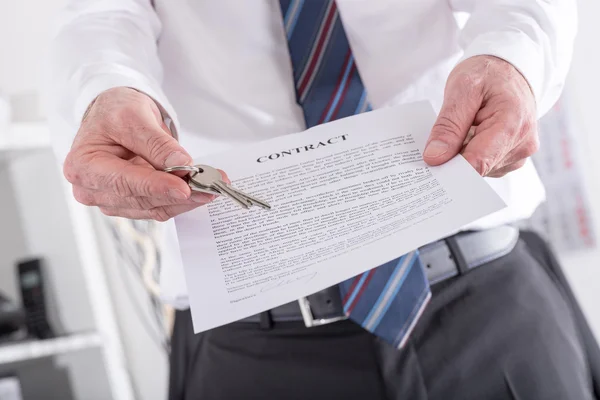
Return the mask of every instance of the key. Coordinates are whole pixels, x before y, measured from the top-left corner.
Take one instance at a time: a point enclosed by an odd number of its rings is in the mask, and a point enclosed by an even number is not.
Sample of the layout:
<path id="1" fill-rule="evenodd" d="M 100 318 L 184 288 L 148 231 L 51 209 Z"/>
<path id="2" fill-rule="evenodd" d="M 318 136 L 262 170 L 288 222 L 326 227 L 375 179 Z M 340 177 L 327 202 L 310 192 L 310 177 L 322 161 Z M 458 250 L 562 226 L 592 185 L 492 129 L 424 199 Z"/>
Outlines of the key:
<path id="1" fill-rule="evenodd" d="M 211 167 L 202 165 L 197 165 L 198 171 L 189 175 L 189 184 L 195 186 L 200 189 L 212 189 L 217 191 L 235 201 L 244 208 L 248 209 L 250 206 L 246 200 L 226 187 L 224 182 L 222 181 L 222 177 L 219 171 Z"/>
<path id="2" fill-rule="evenodd" d="M 167 167 L 162 171 L 169 173 L 177 171 L 186 171 L 189 173 L 183 177 L 188 183 L 191 189 L 194 191 L 215 195 L 221 195 L 221 193 L 213 189 L 207 188 L 202 188 L 197 186 L 190 183 L 189 179 L 190 175 L 200 172 L 200 169 L 196 166 L 175 166 L 171 167 Z"/>
<path id="3" fill-rule="evenodd" d="M 188 177 L 186 179 L 192 191 L 198 192 L 205 193 L 218 196 L 222 195 L 222 193 L 216 189 L 212 188 L 207 188 L 198 186 L 198 185 L 193 182 L 192 181 L 190 176 L 186 176 Z"/>
<path id="4" fill-rule="evenodd" d="M 257 205 L 263 208 L 267 209 L 271 208 L 269 204 L 261 200 L 240 191 L 234 188 L 230 185 L 224 182 L 219 171 L 209 166 L 203 165 L 198 165 L 196 166 L 201 172 L 192 173 L 189 178 L 191 184 L 202 189 L 212 189 L 231 198 L 244 208 L 248 209 L 250 206 Z"/>
<path id="5" fill-rule="evenodd" d="M 256 205 L 265 209 L 272 209 L 269 204 L 259 199 L 234 188 L 230 185 L 222 181 L 222 177 L 219 171 L 212 167 L 204 165 L 198 165 L 194 166 L 178 166 L 165 168 L 163 172 L 186 171 L 190 174 L 183 178 L 186 179 L 190 187 L 194 191 L 217 195 L 224 195 L 235 201 L 242 207 L 246 209 L 252 206 Z"/>
<path id="6" fill-rule="evenodd" d="M 267 203 L 259 199 L 241 191 L 232 187 L 232 186 L 226 183 L 225 183 L 230 189 L 235 191 L 239 194 L 247 199 L 253 205 L 257 205 L 262 208 L 265 209 L 270 210 L 271 206 Z"/>
<path id="7" fill-rule="evenodd" d="M 250 205 L 252 206 L 256 205 L 264 209 L 270 210 L 271 206 L 267 203 L 259 199 L 241 191 L 232 187 L 230 184 L 225 183 L 229 189 L 235 192 L 239 195 L 246 198 Z M 211 194 L 221 195 L 221 193 L 215 189 L 204 189 L 197 186 L 192 182 L 191 185 L 193 190 Z"/>

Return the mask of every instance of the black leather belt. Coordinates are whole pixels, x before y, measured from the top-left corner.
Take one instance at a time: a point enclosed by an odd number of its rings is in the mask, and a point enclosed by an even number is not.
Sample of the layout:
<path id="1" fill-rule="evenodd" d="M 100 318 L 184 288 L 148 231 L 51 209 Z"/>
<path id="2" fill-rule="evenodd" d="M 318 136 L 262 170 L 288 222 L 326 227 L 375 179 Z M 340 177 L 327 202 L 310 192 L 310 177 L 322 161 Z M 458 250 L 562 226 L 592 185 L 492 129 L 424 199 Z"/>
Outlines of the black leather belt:
<path id="1" fill-rule="evenodd" d="M 500 227 L 479 231 L 462 232 L 444 239 L 432 243 L 420 248 L 420 258 L 425 268 L 430 284 L 432 285 L 464 273 L 510 253 L 518 241 L 519 233 L 518 229 L 510 226 L 500 226 Z M 334 286 L 293 302 L 275 308 L 266 313 L 262 313 L 246 318 L 240 321 L 267 324 L 272 322 L 295 321 L 304 321 L 307 327 L 327 324 L 346 319 L 343 310 L 342 302 L 338 287 Z"/>

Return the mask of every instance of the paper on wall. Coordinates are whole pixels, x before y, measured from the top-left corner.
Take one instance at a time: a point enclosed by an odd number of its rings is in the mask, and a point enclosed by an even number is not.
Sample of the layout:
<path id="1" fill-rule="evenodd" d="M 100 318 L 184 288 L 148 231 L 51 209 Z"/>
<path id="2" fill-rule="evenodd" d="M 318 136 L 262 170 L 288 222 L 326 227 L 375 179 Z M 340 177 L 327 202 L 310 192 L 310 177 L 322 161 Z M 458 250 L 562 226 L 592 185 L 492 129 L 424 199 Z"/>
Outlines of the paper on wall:
<path id="1" fill-rule="evenodd" d="M 540 150 L 532 158 L 533 162 L 546 190 L 546 200 L 536 211 L 531 218 L 520 224 L 521 227 L 534 230 L 546 238 L 558 252 L 566 252 L 592 248 L 596 246 L 596 237 L 591 219 L 590 207 L 585 189 L 583 171 L 577 134 L 574 130 L 567 102 L 563 98 L 539 121 Z"/>

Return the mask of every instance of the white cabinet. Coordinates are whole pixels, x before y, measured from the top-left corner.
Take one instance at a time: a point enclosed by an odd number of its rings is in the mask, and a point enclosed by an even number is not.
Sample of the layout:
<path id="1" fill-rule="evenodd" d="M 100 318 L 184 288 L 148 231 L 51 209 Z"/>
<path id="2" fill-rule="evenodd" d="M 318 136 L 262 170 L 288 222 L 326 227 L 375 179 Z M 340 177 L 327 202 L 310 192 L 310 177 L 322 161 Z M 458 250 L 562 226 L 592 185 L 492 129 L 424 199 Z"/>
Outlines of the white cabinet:
<path id="1" fill-rule="evenodd" d="M 24 258 L 39 257 L 43 259 L 51 318 L 60 337 L 41 342 L 0 345 L 0 367 L 10 363 L 34 358 L 53 357 L 55 362 L 67 368 L 75 398 L 89 400 L 134 400 L 132 388 L 113 304 L 106 278 L 89 208 L 82 206 L 73 199 L 49 144 L 47 128 L 42 124 L 11 125 L 9 132 L 0 132 L 0 290 L 20 303 L 16 282 L 16 262 Z"/>

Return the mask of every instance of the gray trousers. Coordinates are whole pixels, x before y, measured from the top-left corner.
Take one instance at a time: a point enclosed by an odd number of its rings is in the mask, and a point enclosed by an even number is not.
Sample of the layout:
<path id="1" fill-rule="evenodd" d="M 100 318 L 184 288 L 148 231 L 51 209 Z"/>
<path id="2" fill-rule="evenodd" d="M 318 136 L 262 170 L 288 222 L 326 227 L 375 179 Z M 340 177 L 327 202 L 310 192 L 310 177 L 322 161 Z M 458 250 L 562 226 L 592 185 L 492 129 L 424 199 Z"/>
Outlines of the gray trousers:
<path id="1" fill-rule="evenodd" d="M 399 351 L 382 342 L 353 323 L 348 321 L 308 329 L 300 322 L 275 323 L 270 329 L 261 329 L 258 324 L 238 322 L 197 335 L 193 334 L 189 312 L 178 312 L 172 343 L 170 389 L 170 400 L 288 399 L 435 400 L 597 400 L 600 352 L 550 250 L 536 235 L 522 232 L 519 242 L 510 254 L 462 275 L 432 286 L 433 297 L 405 348 Z"/>

